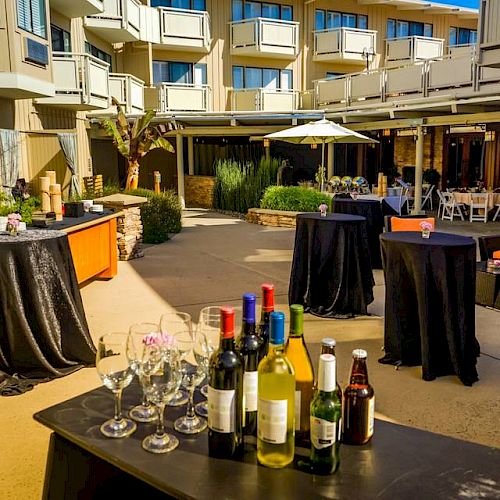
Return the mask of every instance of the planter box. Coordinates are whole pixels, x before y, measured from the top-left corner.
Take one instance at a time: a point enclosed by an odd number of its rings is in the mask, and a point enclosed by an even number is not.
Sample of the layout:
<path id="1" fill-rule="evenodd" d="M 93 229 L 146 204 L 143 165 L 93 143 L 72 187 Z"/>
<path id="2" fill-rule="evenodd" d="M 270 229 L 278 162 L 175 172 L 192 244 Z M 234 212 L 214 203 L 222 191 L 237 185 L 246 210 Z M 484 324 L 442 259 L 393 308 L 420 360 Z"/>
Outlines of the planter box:
<path id="1" fill-rule="evenodd" d="M 251 223 L 277 227 L 287 227 L 291 228 L 296 226 L 296 216 L 304 212 L 285 211 L 255 208 L 252 208 L 248 210 L 246 221 Z"/>

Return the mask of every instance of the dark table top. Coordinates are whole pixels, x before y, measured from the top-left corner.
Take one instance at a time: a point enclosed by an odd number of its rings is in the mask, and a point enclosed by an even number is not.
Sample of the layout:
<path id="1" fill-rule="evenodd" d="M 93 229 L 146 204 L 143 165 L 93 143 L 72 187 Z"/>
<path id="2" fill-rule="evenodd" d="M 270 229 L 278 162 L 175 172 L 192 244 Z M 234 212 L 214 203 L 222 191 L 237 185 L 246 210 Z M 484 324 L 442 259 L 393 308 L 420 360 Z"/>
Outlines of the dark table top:
<path id="1" fill-rule="evenodd" d="M 500 450 L 466 442 L 382 421 L 376 419 L 374 439 L 365 446 L 342 446 L 340 471 L 331 476 L 316 476 L 297 469 L 295 465 L 282 469 L 271 469 L 256 465 L 255 445 L 247 443 L 245 458 L 241 461 L 216 459 L 208 456 L 207 431 L 191 437 L 178 434 L 181 446 L 169 454 L 154 455 L 141 449 L 141 440 L 155 429 L 153 424 L 138 424 L 138 430 L 128 439 L 107 439 L 99 433 L 99 425 L 113 414 L 113 399 L 110 390 L 99 388 L 35 414 L 35 419 L 78 446 L 166 493 L 179 498 L 257 499 L 272 498 L 293 498 L 304 499 L 321 498 L 392 499 L 441 499 L 460 498 L 463 492 L 487 493 L 489 498 L 500 498 Z M 124 391 L 123 402 L 125 410 L 140 401 L 140 388 L 134 384 Z M 167 409 L 168 430 L 172 433 L 172 420 L 185 412 L 185 407 Z M 308 450 L 299 447 L 295 462 L 308 454 Z"/>
<path id="2" fill-rule="evenodd" d="M 52 230 L 61 230 L 69 228 L 78 225 L 97 220 L 104 217 L 109 216 L 115 212 L 111 210 L 105 210 L 100 213 L 95 213 L 87 212 L 81 217 L 64 217 L 62 221 L 56 221 L 46 228 Z"/>
<path id="3" fill-rule="evenodd" d="M 475 240 L 471 237 L 439 232 L 432 232 L 429 239 L 422 238 L 421 232 L 400 231 L 402 232 L 389 232 L 385 233 L 380 236 L 381 240 L 391 242 L 395 242 L 420 245 L 445 247 L 474 246 L 476 245 Z"/>
<path id="4" fill-rule="evenodd" d="M 360 223 L 366 221 L 365 217 L 347 214 L 328 213 L 325 217 L 321 216 L 319 212 L 312 212 L 310 213 L 303 213 L 297 215 L 297 219 L 302 220 L 332 221 L 337 222 L 344 222 L 349 223 L 351 222 L 356 223 Z"/>
<path id="5" fill-rule="evenodd" d="M 379 205 L 381 204 L 381 200 L 376 200 L 364 199 L 361 197 L 357 198 L 356 200 L 352 198 L 334 197 L 334 201 L 337 205 L 337 203 L 344 204 L 366 204 Z"/>

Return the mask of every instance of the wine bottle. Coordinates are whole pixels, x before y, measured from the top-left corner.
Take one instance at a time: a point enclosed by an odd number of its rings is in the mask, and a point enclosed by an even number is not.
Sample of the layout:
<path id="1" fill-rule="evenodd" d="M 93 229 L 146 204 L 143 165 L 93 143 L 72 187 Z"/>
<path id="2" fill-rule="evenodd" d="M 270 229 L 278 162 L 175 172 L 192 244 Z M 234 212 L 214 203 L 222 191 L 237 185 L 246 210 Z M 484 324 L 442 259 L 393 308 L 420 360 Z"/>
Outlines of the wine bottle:
<path id="1" fill-rule="evenodd" d="M 367 443 L 372 437 L 374 429 L 374 410 L 375 402 L 374 391 L 368 380 L 368 375 L 366 363 L 367 351 L 360 349 L 356 349 L 352 351 L 353 360 L 349 384 L 344 391 L 343 439 L 343 443 L 361 445 Z"/>
<path id="2" fill-rule="evenodd" d="M 262 295 L 261 318 L 258 329 L 258 333 L 261 345 L 260 346 L 259 361 L 265 357 L 268 353 L 269 347 L 269 319 L 270 313 L 274 311 L 274 284 L 262 284 L 261 288 L 262 290 Z"/>
<path id="3" fill-rule="evenodd" d="M 312 471 L 317 474 L 330 474 L 336 471 L 340 462 L 339 449 L 340 443 L 341 411 L 341 403 L 336 390 L 336 357 L 331 354 L 320 354 L 318 377 L 318 387 L 310 406 L 310 429 L 311 447 L 310 460 Z"/>
<path id="4" fill-rule="evenodd" d="M 244 362 L 244 380 L 243 384 L 245 417 L 244 422 L 244 434 L 249 435 L 255 435 L 257 424 L 257 410 L 258 368 L 260 343 L 255 328 L 255 317 L 256 295 L 249 293 L 243 294 L 243 307 L 242 330 L 237 342 L 237 350 L 242 355 Z"/>
<path id="5" fill-rule="evenodd" d="M 208 411 L 208 433 L 209 455 L 214 457 L 227 458 L 240 454 L 243 450 L 243 410 L 242 406 L 243 392 L 243 360 L 240 354 L 235 351 L 234 328 L 234 309 L 230 307 L 221 307 L 221 313 L 220 324 L 221 332 L 219 348 L 211 356 L 209 366 Z"/>
<path id="6" fill-rule="evenodd" d="M 321 354 L 331 354 L 336 357 L 336 340 L 332 338 L 327 337 L 322 339 L 321 344 Z M 342 402 L 342 390 L 335 373 L 336 384 L 336 388 L 339 400 Z M 335 365 L 336 367 L 336 362 Z"/>
<path id="7" fill-rule="evenodd" d="M 276 468 L 284 467 L 293 461 L 295 448 L 294 437 L 294 410 L 295 380 L 293 367 L 284 353 L 284 314 L 280 312 L 271 312 L 270 317 L 270 343 L 268 355 L 259 363 L 258 394 L 257 452 L 257 458 L 259 463 L 265 466 Z"/>
<path id="8" fill-rule="evenodd" d="M 298 304 L 294 304 L 290 306 L 290 327 L 289 334 L 285 350 L 286 355 L 294 368 L 296 385 L 295 390 L 295 434 L 297 443 L 301 443 L 309 440 L 309 436 L 310 420 L 309 416 L 310 406 L 313 394 L 314 373 L 309 353 L 303 335 L 303 316 L 304 310 L 302 305 Z"/>

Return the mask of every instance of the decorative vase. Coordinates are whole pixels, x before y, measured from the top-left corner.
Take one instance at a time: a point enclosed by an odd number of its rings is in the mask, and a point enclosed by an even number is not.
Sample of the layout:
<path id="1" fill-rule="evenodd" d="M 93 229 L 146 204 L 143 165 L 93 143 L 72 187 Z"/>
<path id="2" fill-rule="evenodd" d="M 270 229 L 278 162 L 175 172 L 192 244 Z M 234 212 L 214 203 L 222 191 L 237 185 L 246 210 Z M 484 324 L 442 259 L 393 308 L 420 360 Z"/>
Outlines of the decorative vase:
<path id="1" fill-rule="evenodd" d="M 7 224 L 6 229 L 12 237 L 13 236 L 17 236 L 18 234 L 18 229 L 15 225 L 8 223 Z"/>
<path id="2" fill-rule="evenodd" d="M 429 239 L 430 235 L 430 230 L 422 230 L 422 238 L 424 238 Z"/>
<path id="3" fill-rule="evenodd" d="M 327 216 L 327 212 L 325 211 L 321 211 L 320 213 L 321 217 L 325 217 Z"/>

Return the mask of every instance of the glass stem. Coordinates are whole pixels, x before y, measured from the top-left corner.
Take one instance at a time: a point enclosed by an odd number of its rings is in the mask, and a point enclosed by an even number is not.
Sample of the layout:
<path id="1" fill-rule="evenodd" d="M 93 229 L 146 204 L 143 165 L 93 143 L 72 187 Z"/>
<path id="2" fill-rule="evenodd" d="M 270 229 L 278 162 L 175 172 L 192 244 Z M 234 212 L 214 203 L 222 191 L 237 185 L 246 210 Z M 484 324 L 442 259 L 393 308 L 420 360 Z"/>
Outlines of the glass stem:
<path id="1" fill-rule="evenodd" d="M 149 407 L 150 404 L 147 398 L 147 394 L 145 389 L 143 385 L 142 387 L 143 395 L 142 406 L 147 407 Z"/>
<path id="2" fill-rule="evenodd" d="M 157 427 L 156 434 L 159 438 L 165 434 L 164 427 L 164 419 L 165 405 L 157 405 L 158 417 L 158 423 Z"/>
<path id="3" fill-rule="evenodd" d="M 121 405 L 122 390 L 119 390 L 115 392 L 115 405 L 114 420 L 118 422 L 122 420 Z"/>
<path id="4" fill-rule="evenodd" d="M 186 414 L 187 418 L 191 419 L 195 418 L 194 401 L 193 403 L 194 396 L 194 392 L 195 388 L 196 387 L 192 386 L 189 389 L 189 398 L 187 406 L 187 410 Z"/>

